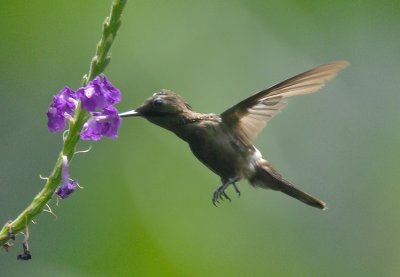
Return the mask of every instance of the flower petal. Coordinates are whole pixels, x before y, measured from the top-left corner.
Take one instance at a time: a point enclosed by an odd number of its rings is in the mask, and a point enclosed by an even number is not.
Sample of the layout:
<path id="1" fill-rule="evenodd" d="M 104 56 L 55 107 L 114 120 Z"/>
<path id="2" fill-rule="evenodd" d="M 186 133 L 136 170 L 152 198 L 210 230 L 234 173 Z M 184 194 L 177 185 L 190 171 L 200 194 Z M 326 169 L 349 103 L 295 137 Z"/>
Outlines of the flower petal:
<path id="1" fill-rule="evenodd" d="M 108 80 L 106 76 L 97 76 L 94 80 L 90 81 L 85 87 L 80 88 L 77 92 L 79 98 L 81 99 L 83 108 L 91 112 L 96 112 L 94 111 L 101 110 L 117 103 L 121 100 L 121 94 L 118 88 L 117 88 Z"/>
<path id="2" fill-rule="evenodd" d="M 66 119 L 72 117 L 74 112 L 77 105 L 77 96 L 73 90 L 66 86 L 62 89 L 53 98 L 53 100 L 48 109 L 47 115 L 48 119 L 48 127 L 49 131 L 54 132 L 58 132 L 64 130 L 66 123 Z"/>
<path id="3" fill-rule="evenodd" d="M 118 114 L 118 110 L 112 106 L 104 108 L 103 112 L 98 112 L 92 113 L 92 117 L 84 124 L 83 129 L 80 135 L 82 140 L 94 140 L 96 141 L 100 139 L 104 136 L 114 139 L 118 138 L 118 129 L 121 123 L 121 119 Z"/>
<path id="4" fill-rule="evenodd" d="M 62 199 L 64 199 L 68 197 L 72 192 L 74 192 L 77 186 L 77 181 L 69 179 L 68 162 L 66 155 L 62 156 L 62 169 L 61 173 L 62 177 L 62 182 L 56 190 L 55 193 L 58 196 Z"/>

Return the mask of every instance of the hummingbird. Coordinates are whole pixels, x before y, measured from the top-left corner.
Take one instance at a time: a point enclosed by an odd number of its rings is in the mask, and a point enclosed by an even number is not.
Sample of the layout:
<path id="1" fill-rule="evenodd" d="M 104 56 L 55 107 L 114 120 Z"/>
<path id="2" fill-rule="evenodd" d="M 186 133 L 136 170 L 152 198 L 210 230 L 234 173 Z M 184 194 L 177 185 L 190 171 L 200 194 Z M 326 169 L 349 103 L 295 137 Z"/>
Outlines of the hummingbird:
<path id="1" fill-rule="evenodd" d="M 285 99 L 292 96 L 302 95 L 316 92 L 329 80 L 348 65 L 348 61 L 335 61 L 311 69 L 261 91 L 247 98 L 220 114 L 204 114 L 195 112 L 185 100 L 175 92 L 164 89 L 155 93 L 136 109 L 119 114 L 120 118 L 135 116 L 142 117 L 155 124 L 172 132 L 187 143 L 195 157 L 213 172 L 220 177 L 221 183 L 212 196 L 212 202 L 216 207 L 220 200 L 232 200 L 225 191 L 231 184 L 239 197 L 240 191 L 235 183 L 242 179 L 247 179 L 252 186 L 279 191 L 301 201 L 310 206 L 321 209 L 327 209 L 326 203 L 297 188 L 274 169 L 270 162 L 264 159 L 261 153 L 253 144 L 254 139 L 272 118 L 287 105 Z"/>

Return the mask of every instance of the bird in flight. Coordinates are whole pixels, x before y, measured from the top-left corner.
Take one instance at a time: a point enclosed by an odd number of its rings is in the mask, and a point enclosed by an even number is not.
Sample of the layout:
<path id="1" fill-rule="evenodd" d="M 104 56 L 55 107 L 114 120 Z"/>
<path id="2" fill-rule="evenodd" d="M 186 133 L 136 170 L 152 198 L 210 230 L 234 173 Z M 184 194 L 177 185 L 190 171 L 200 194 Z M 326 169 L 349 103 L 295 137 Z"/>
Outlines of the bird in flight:
<path id="1" fill-rule="evenodd" d="M 313 207 L 325 209 L 326 203 L 297 188 L 274 169 L 270 163 L 262 157 L 261 153 L 253 144 L 254 139 L 270 120 L 286 106 L 286 98 L 315 92 L 324 86 L 325 82 L 331 79 L 341 70 L 348 66 L 348 61 L 338 61 L 322 65 L 295 76 L 259 92 L 247 98 L 220 114 L 203 114 L 193 111 L 190 105 L 185 102 L 181 96 L 170 90 L 165 90 L 155 93 L 136 109 L 119 114 L 121 117 L 140 116 L 153 123 L 174 133 L 180 138 L 187 142 L 192 152 L 200 161 L 221 178 L 221 184 L 214 192 L 212 196 L 212 202 L 215 206 L 221 200 L 230 198 L 225 191 L 230 184 L 239 196 L 241 194 L 235 183 L 242 179 L 247 179 L 252 186 L 280 191 Z"/>

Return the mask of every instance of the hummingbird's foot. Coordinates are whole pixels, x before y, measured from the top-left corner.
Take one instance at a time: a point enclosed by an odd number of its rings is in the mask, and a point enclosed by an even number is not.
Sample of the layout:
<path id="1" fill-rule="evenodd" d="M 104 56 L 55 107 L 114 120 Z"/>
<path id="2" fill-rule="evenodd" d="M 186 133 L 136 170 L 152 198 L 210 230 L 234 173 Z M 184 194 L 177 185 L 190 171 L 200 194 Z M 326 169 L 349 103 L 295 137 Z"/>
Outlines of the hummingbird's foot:
<path id="1" fill-rule="evenodd" d="M 213 195 L 212 202 L 214 206 L 217 206 L 217 202 L 218 204 L 220 203 L 219 200 L 224 200 L 224 198 L 230 201 L 231 201 L 231 198 L 226 194 L 225 190 L 227 186 L 223 185 L 218 188 L 218 189 L 214 191 Z"/>
<path id="2" fill-rule="evenodd" d="M 224 198 L 230 201 L 231 203 L 231 198 L 227 195 L 225 191 L 230 184 L 232 184 L 234 187 L 235 191 L 238 195 L 238 197 L 240 196 L 240 192 L 238 188 L 235 183 L 235 182 L 239 180 L 241 178 L 231 178 L 227 180 L 222 180 L 222 185 L 215 190 L 213 194 L 212 202 L 214 206 L 217 206 L 217 203 L 220 203 L 219 200 L 224 200 Z"/>

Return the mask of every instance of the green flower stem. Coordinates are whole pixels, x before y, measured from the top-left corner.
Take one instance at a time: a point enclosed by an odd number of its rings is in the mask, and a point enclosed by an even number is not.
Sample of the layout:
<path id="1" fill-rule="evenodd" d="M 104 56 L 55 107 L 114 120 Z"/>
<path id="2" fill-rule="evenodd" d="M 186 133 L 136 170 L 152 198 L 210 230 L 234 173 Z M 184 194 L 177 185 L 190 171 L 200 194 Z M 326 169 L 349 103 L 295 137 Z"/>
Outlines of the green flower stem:
<path id="1" fill-rule="evenodd" d="M 43 211 L 44 207 L 53 196 L 56 189 L 61 181 L 62 155 L 68 156 L 68 161 L 71 161 L 75 151 L 77 142 L 78 144 L 80 132 L 87 117 L 86 111 L 81 108 L 81 104 L 79 103 L 74 115 L 74 121 L 70 123 L 68 133 L 64 140 L 63 146 L 56 162 L 53 170 L 42 189 L 34 198 L 30 205 L 14 220 L 7 222 L 0 231 L 0 246 L 6 244 L 11 238 L 10 234 L 17 234 L 21 231 L 24 231 L 32 220 Z M 127 0 L 114 0 L 109 17 L 107 17 L 103 25 L 103 31 L 101 39 L 97 45 L 96 52 L 91 62 L 89 73 L 85 75 L 82 81 L 82 86 L 85 86 L 91 80 L 103 72 L 110 60 L 108 53 L 117 33 L 121 23 L 121 15 Z"/>

